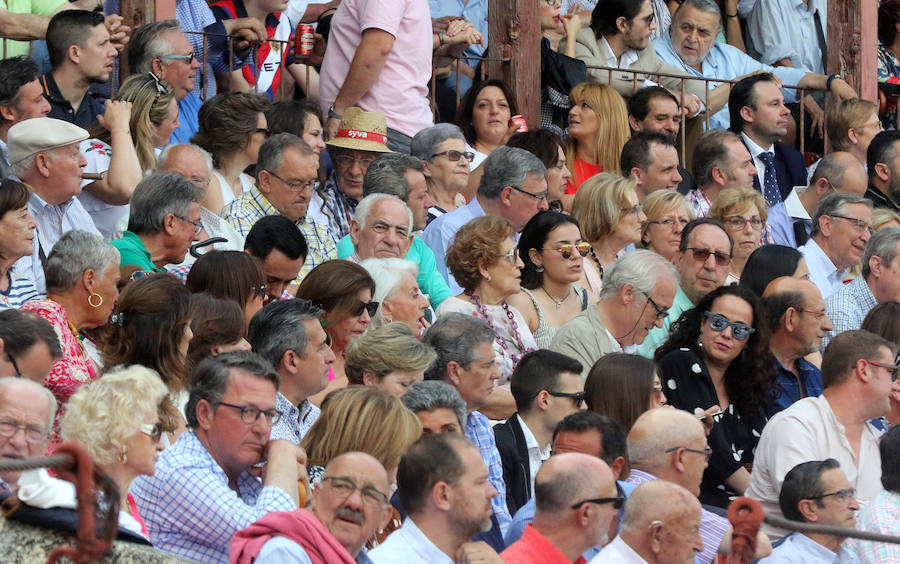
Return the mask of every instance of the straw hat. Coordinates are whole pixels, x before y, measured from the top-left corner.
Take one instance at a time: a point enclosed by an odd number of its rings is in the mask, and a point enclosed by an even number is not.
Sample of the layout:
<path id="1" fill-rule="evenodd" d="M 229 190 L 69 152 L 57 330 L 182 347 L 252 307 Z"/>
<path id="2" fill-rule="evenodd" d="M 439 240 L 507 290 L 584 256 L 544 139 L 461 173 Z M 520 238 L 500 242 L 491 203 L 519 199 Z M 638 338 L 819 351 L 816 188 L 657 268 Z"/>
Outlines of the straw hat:
<path id="1" fill-rule="evenodd" d="M 330 147 L 344 148 L 354 150 L 377 152 L 392 152 L 387 146 L 387 129 L 385 115 L 379 111 L 364 111 L 357 107 L 349 107 L 344 113 L 335 136 L 326 143 Z"/>

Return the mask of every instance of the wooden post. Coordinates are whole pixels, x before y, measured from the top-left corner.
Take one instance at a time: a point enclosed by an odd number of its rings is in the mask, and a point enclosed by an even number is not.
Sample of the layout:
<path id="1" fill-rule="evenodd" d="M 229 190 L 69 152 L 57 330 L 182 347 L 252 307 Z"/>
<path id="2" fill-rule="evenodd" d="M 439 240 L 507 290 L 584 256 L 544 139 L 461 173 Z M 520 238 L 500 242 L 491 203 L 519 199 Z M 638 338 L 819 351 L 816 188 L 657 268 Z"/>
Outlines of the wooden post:
<path id="1" fill-rule="evenodd" d="M 849 79 L 861 98 L 878 103 L 876 70 L 877 66 L 877 4 L 872 0 L 829 0 L 828 5 L 827 24 L 828 66 L 826 74 L 836 73 L 843 75 Z"/>
<path id="2" fill-rule="evenodd" d="M 541 33 L 538 1 L 533 0 L 489 0 L 489 33 L 488 58 L 493 59 L 487 62 L 487 72 L 490 77 L 502 80 L 510 87 L 515 96 L 519 113 L 524 117 L 530 129 L 537 129 L 540 125 L 540 45 Z M 508 58 L 508 62 L 498 61 Z"/>

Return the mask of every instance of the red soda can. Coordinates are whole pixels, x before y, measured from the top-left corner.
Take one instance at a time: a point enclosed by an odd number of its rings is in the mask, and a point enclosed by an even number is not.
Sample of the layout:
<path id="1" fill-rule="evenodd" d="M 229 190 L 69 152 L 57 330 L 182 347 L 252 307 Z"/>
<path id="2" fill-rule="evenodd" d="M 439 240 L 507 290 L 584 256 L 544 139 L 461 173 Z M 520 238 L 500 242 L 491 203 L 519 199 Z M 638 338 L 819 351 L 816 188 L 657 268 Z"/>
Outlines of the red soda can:
<path id="1" fill-rule="evenodd" d="M 314 35 L 313 26 L 308 24 L 302 24 L 297 26 L 295 34 L 295 56 L 306 57 L 310 56 L 312 54 L 314 46 Z"/>
<path id="2" fill-rule="evenodd" d="M 510 118 L 509 123 L 509 127 L 516 126 L 516 132 L 528 132 L 528 127 L 524 117 L 521 115 L 515 115 Z"/>

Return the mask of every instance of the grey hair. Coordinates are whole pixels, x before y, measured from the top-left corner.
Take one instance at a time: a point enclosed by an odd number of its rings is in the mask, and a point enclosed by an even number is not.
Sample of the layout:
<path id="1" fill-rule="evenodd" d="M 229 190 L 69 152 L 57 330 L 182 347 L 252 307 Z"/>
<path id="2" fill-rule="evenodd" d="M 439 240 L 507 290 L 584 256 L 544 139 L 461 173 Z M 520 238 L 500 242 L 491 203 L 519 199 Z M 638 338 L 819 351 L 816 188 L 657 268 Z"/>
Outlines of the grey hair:
<path id="1" fill-rule="evenodd" d="M 721 29 L 722 23 L 719 5 L 713 0 L 684 0 L 678 7 L 672 16 L 671 21 L 675 22 L 680 12 L 685 5 L 689 5 L 702 12 L 712 13 L 716 15 L 718 24 L 717 29 Z M 675 25 L 671 25 L 669 31 L 670 34 L 674 33 Z"/>
<path id="2" fill-rule="evenodd" d="M 30 155 L 30 156 L 12 163 L 10 166 L 10 173 L 20 178 L 23 178 L 26 172 L 30 170 L 33 166 L 37 157 L 41 152 Z M 53 151 L 43 152 L 46 155 L 51 155 Z"/>
<path id="3" fill-rule="evenodd" d="M 873 256 L 877 256 L 886 267 L 890 267 L 897 255 L 897 248 L 900 241 L 900 227 L 887 227 L 876 232 L 872 235 L 867 244 L 865 250 L 862 263 L 862 275 L 866 280 L 871 273 L 870 260 Z"/>
<path id="4" fill-rule="evenodd" d="M 626 284 L 630 284 L 637 290 L 648 296 L 654 290 L 661 279 L 665 278 L 678 285 L 678 274 L 674 265 L 653 251 L 638 249 L 626 254 L 612 263 L 605 273 L 603 286 L 599 298 L 604 299 L 609 298 L 619 292 Z"/>
<path id="5" fill-rule="evenodd" d="M 128 47 L 128 62 L 132 73 L 152 73 L 152 60 L 159 59 L 164 61 L 161 57 L 171 54 L 171 43 L 162 37 L 164 33 L 176 31 L 182 33 L 182 27 L 177 19 L 170 19 L 153 22 L 149 22 L 139 27 L 132 35 Z"/>
<path id="6" fill-rule="evenodd" d="M 281 167 L 285 150 L 292 147 L 298 149 L 303 157 L 315 154 L 314 150 L 304 141 L 296 135 L 289 133 L 278 133 L 271 136 L 264 141 L 260 147 L 256 167 L 256 180 L 259 181 L 259 172 L 263 170 L 272 171 L 276 171 Z"/>
<path id="7" fill-rule="evenodd" d="M 14 403 L 21 404 L 21 401 L 16 401 L 16 396 L 15 392 L 10 390 L 19 387 L 23 387 L 30 388 L 34 391 L 43 395 L 47 401 L 49 409 L 46 430 L 48 437 L 52 426 L 57 409 L 58 403 L 52 392 L 40 384 L 26 378 L 8 377 L 0 378 L 0 397 L 11 398 Z M 24 406 L 30 410 L 35 406 Z"/>
<path id="8" fill-rule="evenodd" d="M 196 413 L 197 406 L 201 400 L 206 400 L 215 408 L 226 392 L 234 369 L 240 370 L 258 378 L 272 383 L 277 391 L 279 384 L 279 378 L 272 365 L 256 353 L 249 351 L 234 351 L 204 358 L 192 372 L 188 386 L 189 399 L 185 408 L 185 415 L 188 428 L 195 429 L 200 427 Z"/>
<path id="9" fill-rule="evenodd" d="M 387 200 L 392 199 L 398 201 L 403 207 L 407 213 L 409 221 L 408 224 L 408 230 L 411 234 L 413 227 L 413 217 L 412 212 L 405 202 L 393 194 L 381 193 L 373 193 L 363 198 L 356 207 L 355 211 L 354 220 L 358 222 L 361 229 L 366 227 L 368 215 L 375 203 L 381 200 Z"/>
<path id="10" fill-rule="evenodd" d="M 204 201 L 204 194 L 202 190 L 180 175 L 175 173 L 167 172 L 155 172 L 144 177 L 135 188 L 130 204 L 128 230 L 136 234 L 151 234 L 161 231 L 166 217 L 171 214 L 184 218 L 190 214 L 191 203 L 199 203 Z"/>
<path id="11" fill-rule="evenodd" d="M 212 172 L 214 168 L 212 157 L 209 152 L 195 144 L 183 143 L 179 144 L 172 144 L 168 145 L 162 150 L 157 158 L 157 162 L 156 167 L 157 171 L 166 171 L 167 161 L 169 155 L 172 150 L 177 147 L 188 147 L 194 150 L 203 156 L 204 160 L 207 164 L 208 172 Z"/>
<path id="12" fill-rule="evenodd" d="M 812 218 L 812 229 L 810 235 L 811 238 L 821 233 L 820 226 L 820 221 L 821 217 L 826 216 L 843 215 L 847 205 L 864 204 L 871 210 L 873 206 L 872 202 L 866 198 L 847 193 L 832 193 L 822 198 L 816 208 Z"/>
<path id="13" fill-rule="evenodd" d="M 422 341 L 432 346 L 438 355 L 438 360 L 425 373 L 425 380 L 444 380 L 446 376 L 446 368 L 449 362 L 455 362 L 461 366 L 466 367 L 475 359 L 475 348 L 484 343 L 493 343 L 494 333 L 490 326 L 483 320 L 474 316 L 456 312 L 441 315 L 425 334 Z"/>
<path id="14" fill-rule="evenodd" d="M 367 196 L 374 193 L 391 194 L 396 196 L 405 202 L 409 199 L 411 188 L 405 174 L 408 169 L 424 172 L 424 163 L 418 158 L 401 153 L 385 153 L 374 160 L 365 173 L 363 181 L 363 195 Z"/>
<path id="15" fill-rule="evenodd" d="M 377 327 L 386 323 L 383 313 L 383 302 L 392 296 L 400 284 L 404 274 L 411 274 L 415 279 L 418 273 L 418 267 L 416 263 L 408 260 L 397 258 L 369 258 L 359 264 L 367 270 L 375 283 L 375 291 L 371 299 L 379 303 L 379 307 L 371 322 L 373 327 Z"/>
<path id="16" fill-rule="evenodd" d="M 443 381 L 433 380 L 425 380 L 412 384 L 401 398 L 404 405 L 413 413 L 434 411 L 441 408 L 449 409 L 455 413 L 459 421 L 460 428 L 464 430 L 467 417 L 467 406 L 458 391 L 452 386 Z"/>
<path id="17" fill-rule="evenodd" d="M 434 158 L 433 156 L 444 142 L 450 139 L 457 139 L 465 143 L 466 139 L 460 128 L 454 124 L 448 123 L 439 123 L 432 126 L 428 127 L 419 131 L 413 138 L 410 145 L 410 154 L 424 161 L 432 162 Z"/>
<path id="18" fill-rule="evenodd" d="M 304 359 L 309 337 L 303 323 L 308 320 L 318 320 L 325 312 L 307 300 L 297 298 L 288 300 L 278 300 L 271 302 L 253 316 L 248 329 L 248 339 L 253 351 L 269 362 L 277 369 L 280 365 L 284 355 L 289 349 L 294 351 Z"/>
<path id="19" fill-rule="evenodd" d="M 62 292 L 73 288 L 81 279 L 83 273 L 89 269 L 100 275 L 111 266 L 118 266 L 120 261 L 119 251 L 98 235 L 82 230 L 73 230 L 64 233 L 50 251 L 44 269 L 47 289 L 48 293 Z"/>
<path id="20" fill-rule="evenodd" d="M 534 174 L 544 177 L 547 171 L 543 163 L 533 154 L 523 149 L 505 146 L 501 146 L 493 150 L 483 164 L 483 175 L 477 190 L 478 196 L 488 199 L 496 199 L 507 185 L 519 188 L 526 182 L 528 174 Z"/>

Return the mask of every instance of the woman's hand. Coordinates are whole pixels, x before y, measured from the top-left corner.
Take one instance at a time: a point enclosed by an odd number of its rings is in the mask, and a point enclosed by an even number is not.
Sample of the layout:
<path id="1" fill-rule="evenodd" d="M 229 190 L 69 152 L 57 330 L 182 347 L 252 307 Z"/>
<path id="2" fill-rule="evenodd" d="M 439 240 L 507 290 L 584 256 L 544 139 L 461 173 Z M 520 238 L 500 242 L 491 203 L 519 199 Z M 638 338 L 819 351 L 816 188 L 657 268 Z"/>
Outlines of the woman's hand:
<path id="1" fill-rule="evenodd" d="M 132 106 L 132 102 L 106 100 L 105 105 L 105 112 L 96 117 L 100 125 L 112 133 L 126 133 L 130 131 L 130 125 L 129 125 Z"/>
<path id="2" fill-rule="evenodd" d="M 706 410 L 695 414 L 703 425 L 707 437 L 708 437 L 715 423 L 713 416 L 722 412 L 721 408 L 717 405 L 714 405 Z"/>
<path id="3" fill-rule="evenodd" d="M 573 4 L 568 13 L 562 17 L 562 21 L 566 36 L 568 41 L 574 41 L 574 38 L 583 26 L 583 20 L 579 14 L 587 11 L 584 7 L 579 4 Z"/>

